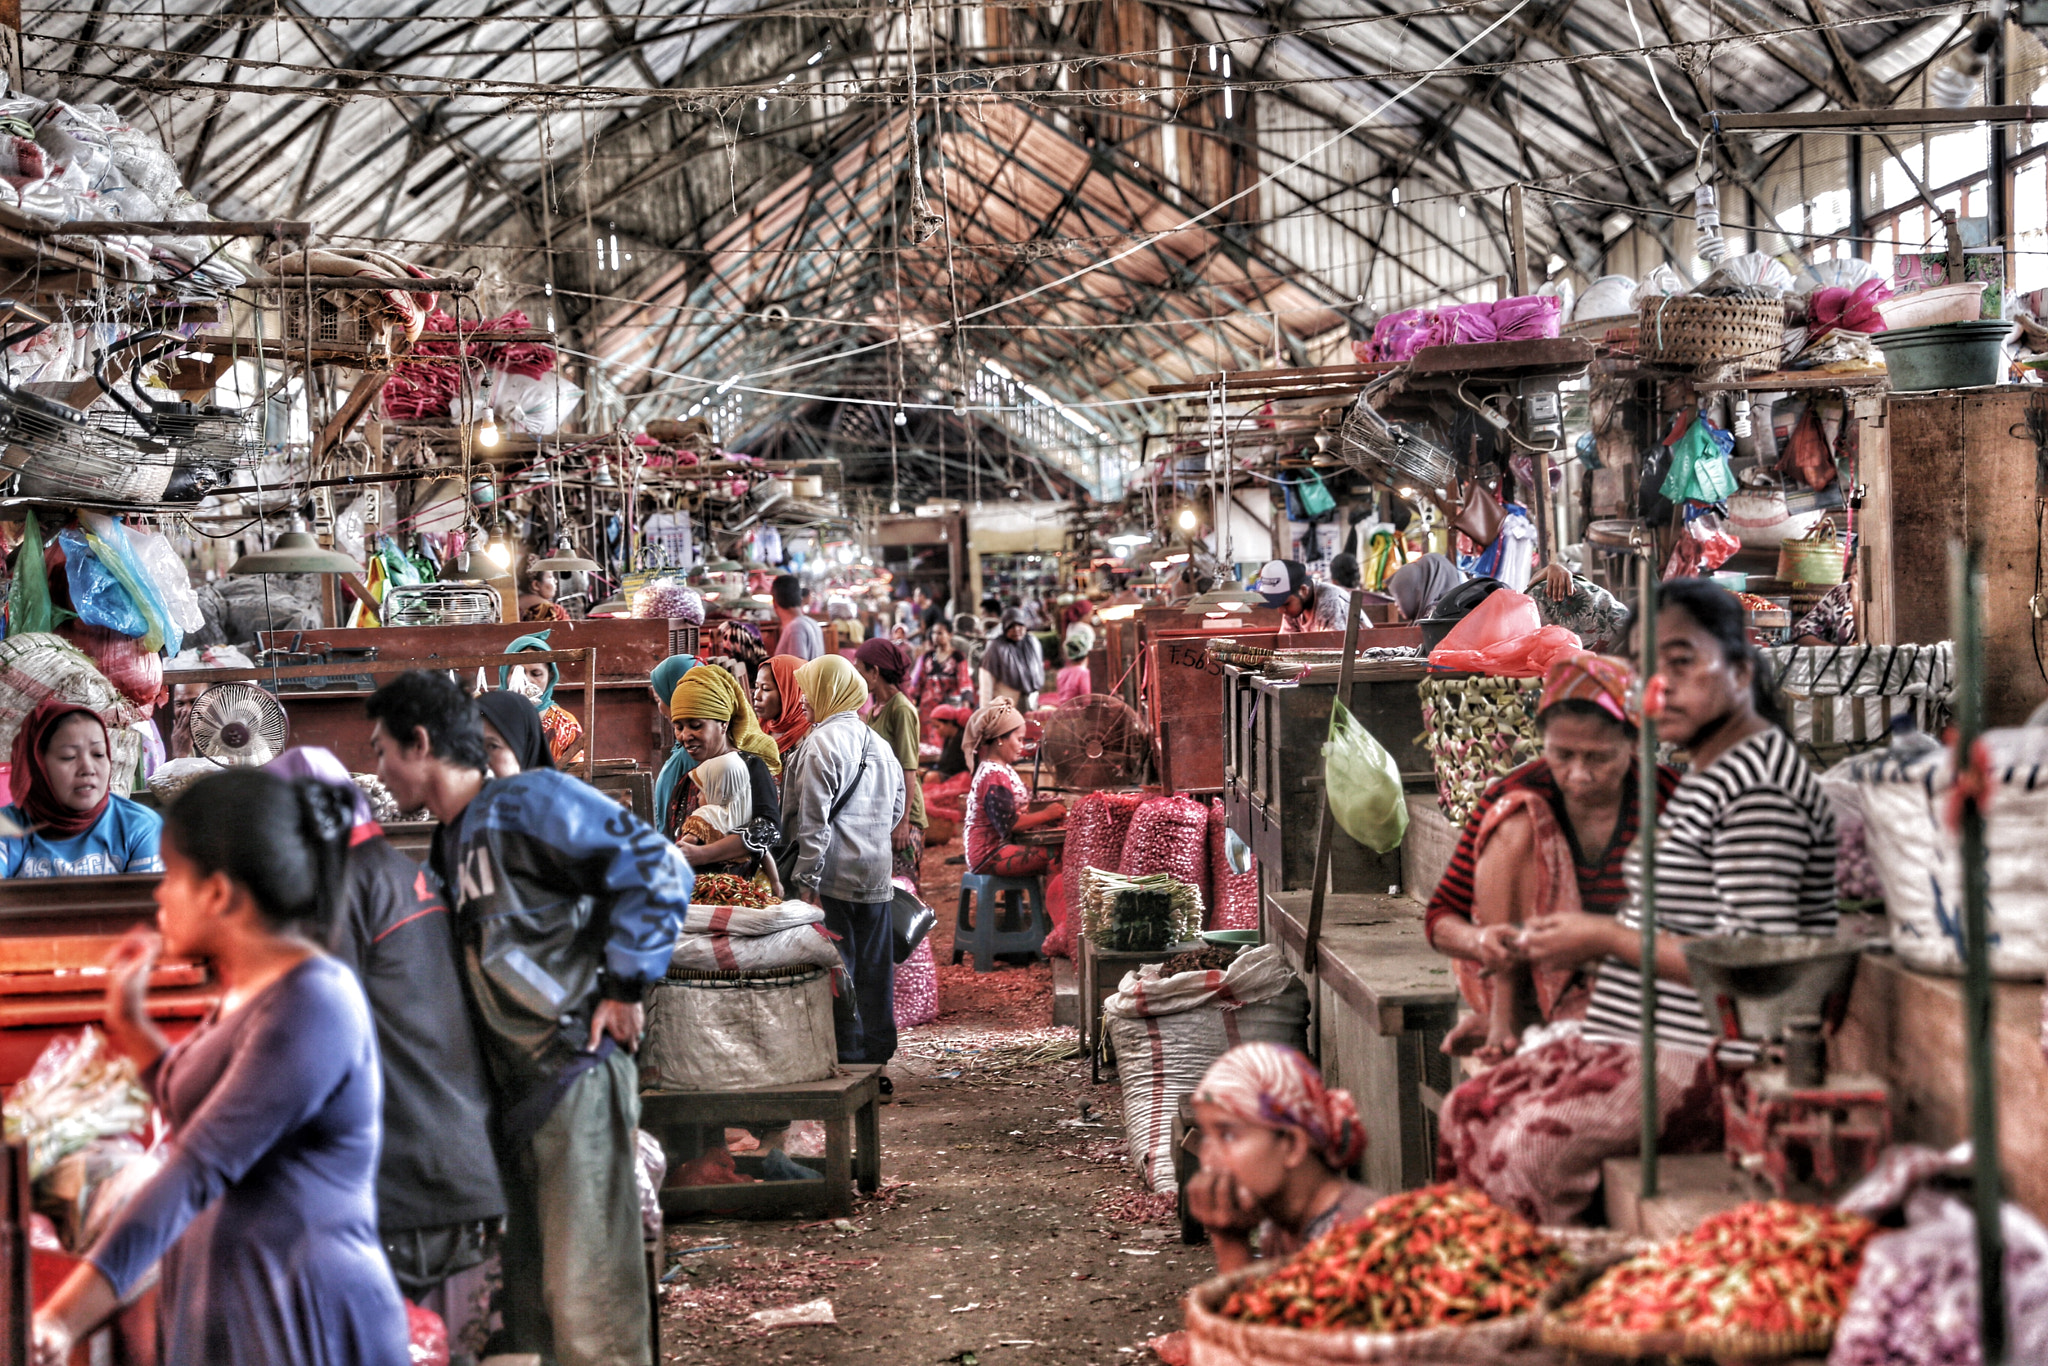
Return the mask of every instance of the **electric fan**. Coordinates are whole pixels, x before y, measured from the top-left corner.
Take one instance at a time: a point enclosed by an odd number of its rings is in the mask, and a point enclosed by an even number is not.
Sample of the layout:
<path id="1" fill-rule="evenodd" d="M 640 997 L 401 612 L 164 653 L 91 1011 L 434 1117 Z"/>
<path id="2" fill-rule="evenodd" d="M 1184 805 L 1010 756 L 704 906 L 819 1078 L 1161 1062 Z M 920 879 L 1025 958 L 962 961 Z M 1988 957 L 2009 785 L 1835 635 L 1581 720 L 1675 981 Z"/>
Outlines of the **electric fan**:
<path id="1" fill-rule="evenodd" d="M 260 687 L 240 681 L 211 685 L 194 701 L 188 719 L 195 754 L 225 766 L 255 766 L 265 764 L 283 751 L 289 731 L 287 715 L 278 700 Z"/>
<path id="2" fill-rule="evenodd" d="M 1055 786 L 1066 791 L 1089 791 L 1138 785 L 1149 748 L 1147 733 L 1136 713 L 1118 698 L 1095 693 L 1064 703 L 1043 721 L 1038 753 L 1039 763 L 1052 767 Z"/>
<path id="3" fill-rule="evenodd" d="M 1373 396 L 1390 382 L 1390 377 L 1368 387 L 1345 416 L 1340 429 L 1338 450 L 1347 462 L 1369 474 L 1414 488 L 1440 503 L 1456 501 L 1458 493 L 1456 460 L 1426 435 L 1423 427 L 1387 421 L 1372 404 Z"/>

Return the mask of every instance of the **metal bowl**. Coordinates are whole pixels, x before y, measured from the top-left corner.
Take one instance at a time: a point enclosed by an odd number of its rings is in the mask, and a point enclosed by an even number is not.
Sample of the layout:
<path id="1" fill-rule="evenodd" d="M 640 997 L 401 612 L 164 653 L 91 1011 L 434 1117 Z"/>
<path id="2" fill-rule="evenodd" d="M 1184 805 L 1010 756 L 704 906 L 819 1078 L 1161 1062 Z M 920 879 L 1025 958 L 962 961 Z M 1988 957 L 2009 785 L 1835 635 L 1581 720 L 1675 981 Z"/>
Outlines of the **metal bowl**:
<path id="1" fill-rule="evenodd" d="M 1761 935 L 1698 939 L 1683 946 L 1693 984 L 1705 1012 L 1717 1019 L 1726 1038 L 1767 1042 L 1783 1040 L 1788 1019 L 1814 1015 L 1837 1024 L 1846 1008 L 1863 945 L 1858 942 L 1806 936 Z"/>

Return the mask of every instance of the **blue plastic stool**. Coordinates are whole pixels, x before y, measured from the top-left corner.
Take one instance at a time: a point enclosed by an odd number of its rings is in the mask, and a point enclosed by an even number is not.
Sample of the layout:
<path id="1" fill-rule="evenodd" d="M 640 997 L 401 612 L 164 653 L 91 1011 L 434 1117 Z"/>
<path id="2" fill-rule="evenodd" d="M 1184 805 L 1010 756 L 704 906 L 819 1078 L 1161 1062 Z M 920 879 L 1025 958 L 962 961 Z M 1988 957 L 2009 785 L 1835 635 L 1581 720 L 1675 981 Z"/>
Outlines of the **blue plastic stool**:
<path id="1" fill-rule="evenodd" d="M 1007 878 L 988 874 L 963 873 L 959 895 L 952 960 L 957 965 L 968 952 L 973 955 L 977 974 L 994 970 L 997 954 L 1024 954 L 1043 958 L 1042 944 L 1053 928 L 1045 903 L 1042 877 Z M 1023 929 L 998 928 L 1006 913 L 1012 922 L 1024 921 Z"/>

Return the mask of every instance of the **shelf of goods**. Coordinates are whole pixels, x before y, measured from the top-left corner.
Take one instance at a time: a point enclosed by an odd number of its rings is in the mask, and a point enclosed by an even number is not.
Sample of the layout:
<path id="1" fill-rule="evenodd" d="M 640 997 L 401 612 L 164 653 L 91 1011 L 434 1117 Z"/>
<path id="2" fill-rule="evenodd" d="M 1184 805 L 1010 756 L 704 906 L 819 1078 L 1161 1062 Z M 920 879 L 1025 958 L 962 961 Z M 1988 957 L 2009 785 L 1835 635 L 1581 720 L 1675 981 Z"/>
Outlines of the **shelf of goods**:
<path id="1" fill-rule="evenodd" d="M 584 711 L 581 665 L 564 665 L 555 700 L 578 718 L 601 761 L 627 759 L 644 768 L 659 768 L 673 743 L 671 726 L 648 687 L 649 673 L 661 659 L 695 645 L 695 628 L 688 623 L 659 620 L 608 619 L 550 623 L 496 623 L 416 627 L 342 628 L 260 634 L 258 645 L 304 655 L 331 651 L 338 660 L 373 657 L 380 663 L 416 660 L 420 667 L 433 668 L 435 659 L 498 652 L 519 637 L 548 629 L 550 649 L 561 651 L 595 648 L 598 652 L 595 735 Z M 363 709 L 367 679 L 343 679 L 318 690 L 285 689 L 280 695 L 291 723 L 291 743 L 323 745 L 333 750 L 353 771 L 375 771 Z M 498 684 L 492 670 L 485 669 L 491 686 Z M 178 683 L 177 673 L 169 672 L 165 681 Z"/>

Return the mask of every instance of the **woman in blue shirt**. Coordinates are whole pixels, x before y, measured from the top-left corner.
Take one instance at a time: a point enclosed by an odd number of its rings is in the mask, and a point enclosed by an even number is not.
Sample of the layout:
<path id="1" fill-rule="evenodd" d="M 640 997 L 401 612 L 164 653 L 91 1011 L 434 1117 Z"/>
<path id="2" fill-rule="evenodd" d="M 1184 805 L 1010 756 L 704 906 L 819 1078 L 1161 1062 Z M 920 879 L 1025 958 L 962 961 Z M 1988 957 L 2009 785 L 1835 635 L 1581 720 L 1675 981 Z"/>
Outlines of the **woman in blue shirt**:
<path id="1" fill-rule="evenodd" d="M 163 819 L 155 812 L 110 791 L 112 764 L 110 735 L 103 720 L 88 708 L 54 697 L 43 700 L 25 720 L 14 742 L 9 781 L 10 805 L 0 809 L 0 814 L 29 833 L 0 839 L 0 877 L 63 877 L 164 871 L 158 848 Z"/>

